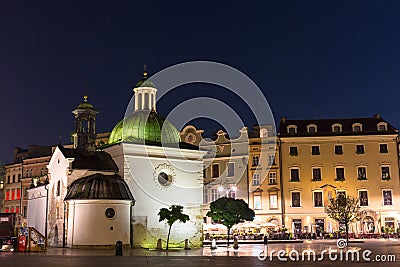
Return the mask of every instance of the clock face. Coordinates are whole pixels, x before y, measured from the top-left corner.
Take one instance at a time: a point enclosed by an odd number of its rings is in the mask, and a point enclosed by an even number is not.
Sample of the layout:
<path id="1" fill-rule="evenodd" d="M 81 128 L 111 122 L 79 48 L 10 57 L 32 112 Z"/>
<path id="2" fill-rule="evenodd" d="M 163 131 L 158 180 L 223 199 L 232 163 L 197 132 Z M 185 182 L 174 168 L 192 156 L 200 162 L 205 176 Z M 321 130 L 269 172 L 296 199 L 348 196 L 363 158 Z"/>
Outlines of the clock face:
<path id="1" fill-rule="evenodd" d="M 186 137 L 185 136 L 185 141 L 188 143 L 194 144 L 196 141 L 196 135 L 195 135 L 192 133 L 188 133 Z"/>
<path id="2" fill-rule="evenodd" d="M 162 189 L 166 189 L 168 188 L 174 183 L 176 175 L 174 168 L 168 164 L 167 163 L 163 163 L 163 164 L 158 165 L 155 169 L 153 174 L 156 185 Z"/>

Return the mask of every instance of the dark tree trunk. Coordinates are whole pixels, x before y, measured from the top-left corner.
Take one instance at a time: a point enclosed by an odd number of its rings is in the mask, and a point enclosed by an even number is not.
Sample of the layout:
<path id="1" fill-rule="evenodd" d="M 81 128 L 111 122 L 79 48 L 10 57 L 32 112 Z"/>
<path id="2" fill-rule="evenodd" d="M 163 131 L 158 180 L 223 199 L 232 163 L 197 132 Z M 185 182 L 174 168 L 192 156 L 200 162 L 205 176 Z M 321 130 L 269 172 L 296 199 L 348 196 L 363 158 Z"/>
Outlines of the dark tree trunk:
<path id="1" fill-rule="evenodd" d="M 172 225 L 170 225 L 169 228 L 167 239 L 167 244 L 166 249 L 167 251 L 169 247 L 169 243 L 170 233 Z"/>
<path id="2" fill-rule="evenodd" d="M 229 244 L 230 234 L 230 228 L 228 228 L 227 239 L 227 248 L 229 248 Z"/>
<path id="3" fill-rule="evenodd" d="M 348 244 L 348 239 L 349 239 L 348 235 L 349 227 L 348 222 L 345 222 L 345 226 L 346 236 L 346 244 Z"/>

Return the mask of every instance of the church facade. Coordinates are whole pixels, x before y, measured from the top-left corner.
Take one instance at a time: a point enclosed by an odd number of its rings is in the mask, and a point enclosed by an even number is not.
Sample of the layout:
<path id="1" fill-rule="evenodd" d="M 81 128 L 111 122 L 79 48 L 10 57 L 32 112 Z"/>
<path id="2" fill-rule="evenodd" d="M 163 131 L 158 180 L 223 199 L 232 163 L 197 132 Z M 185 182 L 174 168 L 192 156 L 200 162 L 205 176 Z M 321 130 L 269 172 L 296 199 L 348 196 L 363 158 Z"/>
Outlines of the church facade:
<path id="1" fill-rule="evenodd" d="M 104 150 L 112 156 L 118 166 L 120 175 L 124 178 L 136 200 L 132 213 L 133 247 L 155 247 L 158 239 L 166 239 L 168 231 L 168 225 L 164 222 L 159 222 L 158 212 L 162 208 L 167 208 L 171 205 L 180 205 L 184 207 L 183 212 L 189 216 L 189 221 L 183 224 L 178 222 L 172 228 L 170 245 L 182 246 L 185 239 L 189 239 L 192 246 L 202 246 L 202 215 L 201 208 L 203 197 L 203 154 L 197 147 L 181 141 L 178 130 L 169 122 L 157 114 L 155 103 L 157 89 L 153 83 L 147 79 L 147 75 L 145 72 L 143 79 L 134 87 L 135 99 L 133 110 L 128 110 L 124 119 L 117 123 L 110 135 L 109 144 Z M 174 232 L 174 228 L 180 230 Z"/>
<path id="2" fill-rule="evenodd" d="M 75 118 L 75 130 L 72 135 L 74 143 L 73 147 L 56 146 L 48 165 L 48 178 L 46 184 L 37 186 L 33 184 L 28 191 L 28 227 L 34 227 L 46 236 L 50 246 L 63 247 L 75 247 L 112 246 L 118 241 L 122 241 L 124 245 L 136 247 L 156 247 L 158 239 L 167 239 L 168 225 L 164 222 L 159 222 L 158 212 L 162 208 L 167 208 L 171 205 L 181 205 L 190 218 L 188 222 L 174 224 L 170 240 L 170 247 L 183 245 L 185 238 L 189 240 L 192 246 L 202 246 L 202 220 L 201 208 L 203 196 L 203 153 L 195 146 L 182 142 L 178 130 L 169 122 L 157 114 L 155 104 L 157 90 L 145 73 L 143 78 L 135 87 L 135 104 L 133 109 L 116 125 L 111 133 L 108 144 L 104 145 L 102 149 L 96 149 L 96 136 L 95 127 L 97 111 L 85 98 L 83 102 L 72 112 Z"/>

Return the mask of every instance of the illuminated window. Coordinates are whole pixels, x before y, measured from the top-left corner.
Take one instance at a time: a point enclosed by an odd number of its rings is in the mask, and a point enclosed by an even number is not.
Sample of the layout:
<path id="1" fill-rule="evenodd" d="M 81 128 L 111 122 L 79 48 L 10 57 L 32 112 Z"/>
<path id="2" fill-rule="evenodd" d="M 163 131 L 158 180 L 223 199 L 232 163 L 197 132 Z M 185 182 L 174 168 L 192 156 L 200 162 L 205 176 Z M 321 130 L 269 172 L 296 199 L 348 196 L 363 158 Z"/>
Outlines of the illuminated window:
<path id="1" fill-rule="evenodd" d="M 302 231 L 302 220 L 300 219 L 293 219 L 292 222 L 294 227 L 293 231 L 296 233 L 301 233 Z"/>
<path id="2" fill-rule="evenodd" d="M 385 217 L 385 227 L 395 228 L 395 221 L 394 217 Z"/>
<path id="3" fill-rule="evenodd" d="M 11 191 L 11 200 L 15 200 L 15 191 L 13 188 Z"/>
<path id="4" fill-rule="evenodd" d="M 17 189 L 16 195 L 17 199 L 21 199 L 21 190 L 19 189 Z"/>
<path id="5" fill-rule="evenodd" d="M 253 186 L 257 186 L 260 185 L 261 180 L 260 177 L 260 173 L 254 173 L 253 176 L 253 183 L 252 181 Z"/>
<path id="6" fill-rule="evenodd" d="M 359 192 L 359 196 L 360 206 L 368 206 L 368 191 L 364 190 L 360 190 Z"/>
<path id="7" fill-rule="evenodd" d="M 357 167 L 357 170 L 358 180 L 367 180 L 366 171 L 366 167 Z"/>
<path id="8" fill-rule="evenodd" d="M 388 205 L 393 205 L 392 198 L 392 191 L 390 190 L 383 190 L 383 205 L 387 206 Z"/>
<path id="9" fill-rule="evenodd" d="M 277 184 L 276 173 L 277 172 L 269 172 L 269 184 L 272 185 Z"/>
<path id="10" fill-rule="evenodd" d="M 3 189 L 4 187 L 4 182 L 2 180 L 0 183 L 0 189 Z"/>
<path id="11" fill-rule="evenodd" d="M 211 201 L 213 202 L 217 200 L 218 198 L 219 200 L 219 192 L 217 188 L 212 188 L 211 191 Z"/>
<path id="12" fill-rule="evenodd" d="M 258 195 L 254 195 L 253 197 L 254 205 L 254 209 L 256 210 L 260 210 L 262 209 L 261 196 L 259 193 Z"/>
<path id="13" fill-rule="evenodd" d="M 276 165 L 275 160 L 275 155 L 270 155 L 272 154 L 268 155 L 268 162 L 269 166 Z"/>
<path id="14" fill-rule="evenodd" d="M 5 200 L 11 200 L 10 197 L 10 190 L 6 190 L 6 196 Z"/>
<path id="15" fill-rule="evenodd" d="M 269 197 L 270 203 L 270 209 L 277 209 L 278 207 L 278 195 L 275 193 L 271 193 Z"/>
<path id="16" fill-rule="evenodd" d="M 268 130 L 266 129 L 261 129 L 260 132 L 260 136 L 261 138 L 265 138 L 268 137 Z"/>
<path id="17" fill-rule="evenodd" d="M 382 180 L 390 180 L 390 170 L 389 166 L 381 166 L 381 176 Z"/>

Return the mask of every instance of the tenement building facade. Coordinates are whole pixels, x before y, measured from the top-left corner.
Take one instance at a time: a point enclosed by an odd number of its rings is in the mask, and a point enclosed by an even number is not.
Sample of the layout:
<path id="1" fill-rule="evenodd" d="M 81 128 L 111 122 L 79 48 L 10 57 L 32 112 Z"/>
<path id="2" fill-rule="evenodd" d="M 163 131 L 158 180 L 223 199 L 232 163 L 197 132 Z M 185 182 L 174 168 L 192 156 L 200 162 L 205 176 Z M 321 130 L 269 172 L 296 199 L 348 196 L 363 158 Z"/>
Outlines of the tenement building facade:
<path id="1" fill-rule="evenodd" d="M 330 198 L 342 196 L 352 196 L 359 197 L 363 215 L 360 220 L 350 226 L 350 232 L 359 233 L 377 233 L 384 229 L 396 230 L 399 226 L 400 204 L 399 170 L 398 151 L 398 131 L 379 115 L 368 118 L 329 119 L 305 120 L 289 120 L 285 118 L 281 118 L 278 134 L 279 138 L 279 152 L 281 156 L 281 184 L 284 195 L 284 226 L 294 233 L 308 232 L 317 234 L 322 231 L 332 232 L 341 227 L 327 216 L 326 208 Z"/>

